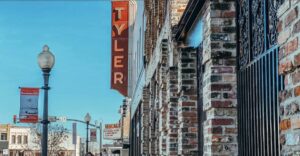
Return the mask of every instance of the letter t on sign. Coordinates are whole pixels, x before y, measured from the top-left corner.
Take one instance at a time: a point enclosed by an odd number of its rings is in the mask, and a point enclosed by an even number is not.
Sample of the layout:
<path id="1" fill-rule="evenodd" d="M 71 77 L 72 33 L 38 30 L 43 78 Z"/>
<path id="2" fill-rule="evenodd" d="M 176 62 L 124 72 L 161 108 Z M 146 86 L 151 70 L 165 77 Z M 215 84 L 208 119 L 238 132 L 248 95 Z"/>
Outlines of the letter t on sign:
<path id="1" fill-rule="evenodd" d="M 122 15 L 121 11 L 125 9 L 121 7 L 116 7 L 115 10 L 117 10 L 117 18 L 119 21 L 122 17 Z"/>

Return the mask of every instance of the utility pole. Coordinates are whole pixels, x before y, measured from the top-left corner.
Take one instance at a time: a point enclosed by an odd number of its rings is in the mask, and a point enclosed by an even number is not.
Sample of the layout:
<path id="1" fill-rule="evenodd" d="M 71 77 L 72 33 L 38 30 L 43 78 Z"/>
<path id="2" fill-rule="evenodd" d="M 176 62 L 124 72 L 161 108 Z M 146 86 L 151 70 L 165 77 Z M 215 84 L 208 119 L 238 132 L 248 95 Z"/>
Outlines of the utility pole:
<path id="1" fill-rule="evenodd" d="M 100 144 L 99 151 L 100 149 L 99 153 L 101 153 L 102 149 L 102 122 L 101 120 L 99 128 L 100 132 L 99 137 L 100 137 L 99 144 Z"/>

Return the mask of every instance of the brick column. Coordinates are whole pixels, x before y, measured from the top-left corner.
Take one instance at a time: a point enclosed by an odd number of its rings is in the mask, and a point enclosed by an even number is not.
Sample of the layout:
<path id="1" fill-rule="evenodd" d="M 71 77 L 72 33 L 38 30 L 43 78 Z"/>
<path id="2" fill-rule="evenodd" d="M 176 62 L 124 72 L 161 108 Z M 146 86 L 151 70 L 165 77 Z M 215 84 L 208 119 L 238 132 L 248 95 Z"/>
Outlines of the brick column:
<path id="1" fill-rule="evenodd" d="M 141 153 L 144 155 L 142 156 L 149 155 L 149 114 L 150 104 L 149 106 L 150 101 L 150 97 L 149 88 L 145 87 L 144 87 L 143 91 L 142 108 L 142 113 L 141 111 L 142 117 L 142 132 L 141 136 L 142 144 L 142 148 Z"/>
<path id="2" fill-rule="evenodd" d="M 150 83 L 150 96 L 149 122 L 149 135 L 150 151 L 149 154 L 155 156 L 159 154 L 159 125 L 158 106 L 158 95 L 158 87 L 156 79 L 156 74 L 154 78 L 153 77 Z"/>
<path id="3" fill-rule="evenodd" d="M 178 72 L 178 93 L 179 97 L 178 104 L 178 126 L 179 124 L 178 133 L 178 154 L 186 156 L 187 155 L 197 155 L 198 151 L 198 130 L 197 107 L 197 90 L 196 85 L 197 87 L 196 60 L 196 53 L 195 49 L 191 48 L 181 48 L 179 53 Z"/>
<path id="4" fill-rule="evenodd" d="M 279 34 L 278 39 L 278 43 L 280 47 L 279 56 L 280 63 L 279 64 L 279 73 L 285 76 L 285 90 L 281 91 L 279 96 L 280 106 L 280 137 L 281 151 L 283 155 L 300 155 L 300 120 L 299 116 L 300 94 L 300 53 L 299 43 L 300 29 L 300 21 L 299 14 L 300 4 L 298 0 L 286 0 L 281 6 L 278 11 L 278 19 L 279 17 L 278 30 Z"/>
<path id="5" fill-rule="evenodd" d="M 168 102 L 167 109 L 167 117 L 166 121 L 167 133 L 167 155 L 170 156 L 177 156 L 178 149 L 178 112 L 177 114 L 178 106 L 178 98 L 177 94 L 178 88 L 178 68 L 176 67 L 170 67 L 168 72 L 167 75 L 168 75 L 167 80 L 167 104 Z"/>
<path id="6" fill-rule="evenodd" d="M 237 139 L 237 112 L 236 108 L 237 102 L 236 92 L 237 88 L 236 79 L 236 45 L 235 10 L 235 5 L 234 1 L 211 1 L 206 2 L 204 8 L 206 8 L 203 15 L 204 23 L 203 60 L 202 65 L 204 66 L 203 85 L 203 105 L 204 113 L 206 113 L 206 120 L 203 124 L 204 128 L 204 155 L 209 156 L 216 155 L 233 156 L 238 154 Z"/>
<path id="7" fill-rule="evenodd" d="M 168 40 L 164 39 L 162 41 L 160 63 L 158 67 L 158 72 L 157 76 L 158 82 L 158 102 L 159 120 L 159 142 L 160 146 L 159 151 L 159 155 L 166 155 L 166 145 L 167 129 L 166 125 L 167 119 L 167 106 L 168 106 L 166 94 L 167 94 L 167 80 L 168 60 Z"/>

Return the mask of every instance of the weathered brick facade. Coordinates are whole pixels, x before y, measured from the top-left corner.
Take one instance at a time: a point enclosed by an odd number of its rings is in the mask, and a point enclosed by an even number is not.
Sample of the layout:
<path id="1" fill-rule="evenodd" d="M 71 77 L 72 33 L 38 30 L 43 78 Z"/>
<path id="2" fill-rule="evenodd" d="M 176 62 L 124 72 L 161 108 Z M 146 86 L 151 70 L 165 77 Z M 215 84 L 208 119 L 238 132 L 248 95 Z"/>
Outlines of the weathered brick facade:
<path id="1" fill-rule="evenodd" d="M 199 4 L 197 0 L 173 0 L 167 1 L 145 0 L 146 29 L 145 34 L 145 58 L 146 84 L 143 91 L 143 97 L 141 103 L 141 153 L 136 155 L 167 156 L 177 156 L 200 155 L 211 156 L 215 155 L 234 156 L 238 155 L 237 88 L 237 74 L 242 68 L 237 69 L 237 51 L 237 30 L 235 0 L 206 0 Z M 274 126 L 279 125 L 280 131 L 280 145 L 281 155 L 300 155 L 300 119 L 299 115 L 300 109 L 300 50 L 299 46 L 300 28 L 300 0 L 285 0 L 278 10 L 277 15 L 279 19 L 278 23 L 279 73 L 284 76 L 284 90 L 280 91 L 279 97 L 280 107 L 280 123 L 274 121 Z M 191 45 L 191 37 L 195 33 L 202 33 L 197 35 L 202 35 L 201 44 Z M 246 121 L 256 122 L 264 119 L 249 110 L 243 110 L 252 115 Z M 192 28 L 201 22 L 202 31 L 198 32 Z M 247 151 L 251 150 L 256 143 L 252 138 L 251 146 L 247 147 Z M 251 38 L 249 42 L 250 46 L 255 38 Z M 254 55 L 247 59 L 256 59 Z M 265 147 L 262 143 L 257 147 Z M 248 142 L 242 139 L 243 144 Z M 266 36 L 264 40 L 270 40 Z M 268 148 L 272 145 L 264 145 Z M 197 4 L 198 8 L 192 7 Z M 252 87 L 257 87 L 255 83 Z M 244 104 L 239 102 L 239 106 Z"/>
<path id="2" fill-rule="evenodd" d="M 181 17 L 184 12 L 189 1 L 190 0 L 171 0 L 171 14 L 170 12 L 171 20 L 171 24 L 172 26 L 176 26 L 178 23 Z"/>
<path id="3" fill-rule="evenodd" d="M 145 78 L 150 80 L 146 82 L 146 86 L 144 90 L 144 95 L 142 104 L 144 109 L 143 120 L 143 136 L 142 155 L 178 155 L 177 148 L 178 150 L 178 130 L 177 124 L 178 84 L 176 67 L 170 67 L 169 63 L 170 61 L 170 54 L 172 41 L 167 39 L 172 39 L 171 30 L 172 28 L 171 23 L 177 23 L 181 16 L 188 1 L 188 0 L 183 1 L 181 0 L 163 1 L 145 0 L 145 12 L 147 19 L 147 28 L 145 34 L 145 52 L 146 56 L 145 60 L 147 73 Z M 148 104 L 145 99 L 149 100 Z M 148 128 L 148 130 L 144 129 Z"/>
<path id="4" fill-rule="evenodd" d="M 167 147 L 166 145 L 167 150 L 166 152 L 168 156 L 176 156 L 178 152 L 178 98 L 177 94 L 178 90 L 178 68 L 176 67 L 170 67 L 167 74 L 167 116 L 166 120 L 167 132 Z"/>
<path id="5" fill-rule="evenodd" d="M 236 90 L 237 86 L 236 81 L 236 46 L 235 3 L 232 1 L 220 2 L 222 1 L 207 1 L 204 7 L 207 10 L 203 10 L 204 28 L 204 32 L 203 49 L 204 49 L 202 65 L 205 67 L 203 77 L 203 95 L 204 99 L 203 100 L 204 110 L 206 114 L 206 120 L 204 123 L 204 155 L 216 155 L 221 154 L 230 156 L 237 155 L 237 112 L 236 108 L 237 104 L 237 95 Z"/>
<path id="6" fill-rule="evenodd" d="M 178 155 L 198 155 L 198 128 L 197 95 L 197 74 L 196 63 L 197 65 L 196 58 L 196 50 L 192 48 L 180 48 L 179 56 L 178 61 L 178 96 L 179 94 L 178 104 Z"/>
<path id="7" fill-rule="evenodd" d="M 167 92 L 167 80 L 168 60 L 168 41 L 167 39 L 163 39 L 161 45 L 161 53 L 160 64 L 158 68 L 158 83 L 159 91 L 158 89 L 159 95 L 158 99 L 159 105 L 158 103 L 159 118 L 160 122 L 159 123 L 159 138 L 160 136 L 159 142 L 160 146 L 159 151 L 159 155 L 166 155 L 166 149 L 167 141 L 166 143 L 167 135 L 167 129 L 166 125 L 167 119 L 166 121 L 167 115 L 167 104 L 168 106 L 167 100 L 167 96 L 166 98 Z"/>
<path id="8" fill-rule="evenodd" d="M 149 155 L 149 149 L 150 151 L 149 144 L 149 121 L 150 123 L 149 117 L 150 101 L 150 97 L 149 88 L 145 87 L 144 86 L 143 92 L 142 107 L 141 105 L 142 109 L 142 113 L 141 111 L 142 117 L 142 122 L 141 129 L 142 133 L 141 142 L 141 154 L 144 155 Z"/>
<path id="9" fill-rule="evenodd" d="M 201 65 L 202 72 L 200 76 L 203 78 L 200 88 L 196 88 L 195 92 L 202 90 L 202 96 L 204 98 L 197 101 L 197 97 L 195 97 L 193 102 L 199 106 L 202 102 L 203 108 L 203 112 L 195 111 L 195 115 L 197 120 L 197 113 L 202 113 L 202 120 L 199 126 L 204 129 L 198 133 L 203 133 L 203 140 L 198 140 L 198 142 L 203 141 L 203 149 L 203 155 L 238 155 L 237 138 L 237 109 L 236 111 L 237 101 L 236 64 L 236 42 L 235 5 L 234 1 L 206 1 L 202 5 L 202 9 L 195 15 L 192 11 L 200 8 L 196 8 L 190 7 L 191 10 L 186 12 L 187 15 L 192 16 L 199 16 L 201 17 L 193 20 L 199 20 L 190 22 L 188 18 L 180 22 L 184 26 L 185 22 L 195 23 L 200 20 L 203 24 L 202 30 L 199 35 L 202 35 L 202 39 L 203 51 L 199 54 L 203 61 L 198 63 Z M 178 39 L 182 41 L 182 44 L 189 46 L 189 42 L 191 34 L 184 29 L 179 27 L 180 32 Z M 195 49 L 188 48 L 193 53 L 193 57 L 196 61 Z M 197 82 L 189 82 L 196 86 L 197 86 Z M 195 61 L 194 64 L 194 70 L 197 70 Z M 198 3 L 193 2 L 193 6 Z M 197 110 L 197 106 L 193 109 Z M 193 137 L 197 139 L 197 135 Z M 197 141 L 193 143 L 197 145 Z M 180 106 L 180 99 L 179 101 L 179 108 Z M 192 147 L 191 143 L 188 144 Z"/>
<path id="10" fill-rule="evenodd" d="M 145 14 L 147 18 L 147 22 L 145 36 L 145 55 L 146 83 L 143 93 L 143 99 L 141 103 L 142 112 L 141 113 L 142 120 L 141 131 L 142 136 L 141 155 L 161 156 L 178 156 L 199 155 L 199 127 L 203 127 L 204 141 L 204 155 L 237 155 L 236 85 L 235 67 L 236 63 L 235 14 L 234 1 L 213 1 L 207 0 L 199 13 L 203 20 L 203 60 L 200 64 L 203 68 L 203 101 L 199 101 L 197 94 L 198 90 L 197 73 L 197 57 L 197 48 L 191 47 L 187 43 L 175 41 L 173 32 L 179 30 L 177 25 L 185 12 L 189 0 L 172 0 L 167 3 L 163 1 L 145 0 Z M 203 112 L 207 118 L 199 126 L 199 102 L 204 105 Z"/>
<path id="11" fill-rule="evenodd" d="M 285 89 L 281 91 L 279 99 L 280 103 L 280 139 L 281 149 L 282 155 L 300 155 L 300 124 L 299 111 L 300 91 L 299 87 L 300 77 L 300 50 L 299 46 L 300 26 L 300 16 L 299 18 L 300 1 L 296 0 L 286 0 L 281 6 L 277 14 L 278 18 L 279 18 L 278 29 L 279 34 L 278 39 L 278 43 L 280 47 L 279 56 L 280 63 L 279 64 L 279 73 L 285 76 Z"/>

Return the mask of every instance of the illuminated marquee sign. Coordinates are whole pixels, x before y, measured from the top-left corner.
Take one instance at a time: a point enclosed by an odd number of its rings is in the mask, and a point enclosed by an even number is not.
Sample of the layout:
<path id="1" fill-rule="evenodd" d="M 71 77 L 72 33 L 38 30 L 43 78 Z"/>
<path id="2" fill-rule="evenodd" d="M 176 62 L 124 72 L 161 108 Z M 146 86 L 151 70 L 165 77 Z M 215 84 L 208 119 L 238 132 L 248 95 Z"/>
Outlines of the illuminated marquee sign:
<path id="1" fill-rule="evenodd" d="M 111 88 L 117 90 L 122 94 L 127 97 L 128 77 L 128 21 L 129 15 L 128 8 L 129 2 L 124 0 L 125 1 L 112 1 L 112 61 L 111 82 Z"/>

